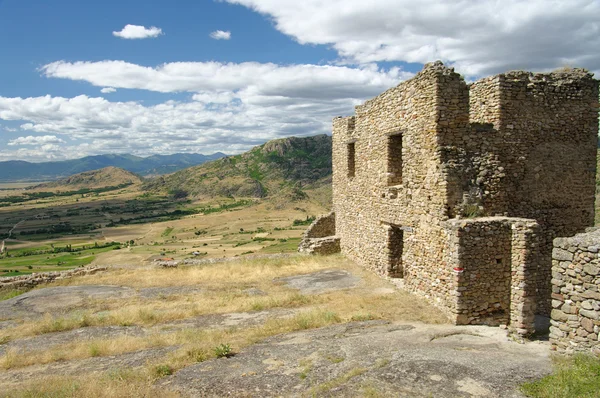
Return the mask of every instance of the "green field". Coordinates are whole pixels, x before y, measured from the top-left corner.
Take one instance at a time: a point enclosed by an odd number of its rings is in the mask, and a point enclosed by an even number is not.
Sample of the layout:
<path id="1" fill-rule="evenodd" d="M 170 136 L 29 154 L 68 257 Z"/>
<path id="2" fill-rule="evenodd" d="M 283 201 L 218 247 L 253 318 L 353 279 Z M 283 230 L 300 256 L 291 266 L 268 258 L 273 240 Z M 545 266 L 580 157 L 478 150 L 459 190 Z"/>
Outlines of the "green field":
<path id="1" fill-rule="evenodd" d="M 8 257 L 0 257 L 0 276 L 12 276 L 28 274 L 35 272 L 59 271 L 78 267 L 88 265 L 95 259 L 97 254 L 110 251 L 121 247 L 118 244 L 111 246 L 99 248 L 94 248 L 94 242 L 88 243 L 89 249 L 67 252 L 37 254 L 23 255 L 27 252 L 44 251 L 52 250 L 50 247 L 45 245 L 32 248 L 13 250 L 9 250 Z"/>
<path id="2" fill-rule="evenodd" d="M 263 253 L 277 253 L 296 252 L 298 248 L 301 238 L 290 238 L 286 239 L 281 239 L 279 242 L 263 248 L 260 252 Z M 285 242 L 281 241 L 285 240 Z"/>

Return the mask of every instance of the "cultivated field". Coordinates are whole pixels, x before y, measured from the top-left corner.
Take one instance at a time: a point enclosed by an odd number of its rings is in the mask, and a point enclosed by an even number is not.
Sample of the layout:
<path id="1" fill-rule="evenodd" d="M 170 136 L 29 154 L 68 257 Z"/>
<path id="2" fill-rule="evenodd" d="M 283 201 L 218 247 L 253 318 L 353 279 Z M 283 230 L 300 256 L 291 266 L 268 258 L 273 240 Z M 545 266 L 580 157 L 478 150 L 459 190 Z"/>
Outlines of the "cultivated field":
<path id="1" fill-rule="evenodd" d="M 320 200 L 306 199 L 299 201 L 280 202 L 248 198 L 219 198 L 207 200 L 191 200 L 152 195 L 140 191 L 138 185 L 106 192 L 50 196 L 14 203 L 0 201 L 0 238 L 5 240 L 6 253 L 0 256 L 0 275 L 7 276 L 46 271 L 62 270 L 84 265 L 142 265 L 159 258 L 173 259 L 226 257 L 257 254 L 294 252 L 305 228 L 315 216 L 327 211 Z"/>

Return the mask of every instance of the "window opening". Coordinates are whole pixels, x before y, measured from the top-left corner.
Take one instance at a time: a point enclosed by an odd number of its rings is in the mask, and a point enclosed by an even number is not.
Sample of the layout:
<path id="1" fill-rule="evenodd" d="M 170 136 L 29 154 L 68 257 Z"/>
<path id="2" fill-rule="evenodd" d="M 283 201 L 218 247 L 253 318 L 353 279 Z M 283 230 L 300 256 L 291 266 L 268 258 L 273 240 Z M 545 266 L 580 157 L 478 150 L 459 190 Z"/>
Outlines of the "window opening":
<path id="1" fill-rule="evenodd" d="M 348 177 L 354 177 L 355 175 L 355 143 L 348 143 L 347 146 L 347 157 L 348 173 Z"/>
<path id="2" fill-rule="evenodd" d="M 388 185 L 391 186 L 398 185 L 402 184 L 402 137 L 401 133 L 396 135 L 392 135 L 388 137 L 388 168 L 387 172 L 388 178 Z"/>

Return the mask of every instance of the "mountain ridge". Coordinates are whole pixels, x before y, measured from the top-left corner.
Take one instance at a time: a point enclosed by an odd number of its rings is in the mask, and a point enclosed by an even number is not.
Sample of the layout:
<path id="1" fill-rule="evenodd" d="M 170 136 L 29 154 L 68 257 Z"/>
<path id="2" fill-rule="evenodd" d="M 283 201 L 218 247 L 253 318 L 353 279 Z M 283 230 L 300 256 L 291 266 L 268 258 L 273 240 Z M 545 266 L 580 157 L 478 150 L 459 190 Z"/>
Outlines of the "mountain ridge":
<path id="1" fill-rule="evenodd" d="M 211 155 L 179 153 L 170 155 L 152 155 L 146 158 L 128 154 L 113 154 L 89 156 L 77 159 L 62 161 L 35 163 L 19 160 L 4 161 L 0 163 L 0 182 L 34 181 L 55 180 L 83 172 L 95 170 L 111 166 L 121 168 L 128 171 L 145 176 L 171 173 L 183 169 L 227 156 L 220 152 Z"/>

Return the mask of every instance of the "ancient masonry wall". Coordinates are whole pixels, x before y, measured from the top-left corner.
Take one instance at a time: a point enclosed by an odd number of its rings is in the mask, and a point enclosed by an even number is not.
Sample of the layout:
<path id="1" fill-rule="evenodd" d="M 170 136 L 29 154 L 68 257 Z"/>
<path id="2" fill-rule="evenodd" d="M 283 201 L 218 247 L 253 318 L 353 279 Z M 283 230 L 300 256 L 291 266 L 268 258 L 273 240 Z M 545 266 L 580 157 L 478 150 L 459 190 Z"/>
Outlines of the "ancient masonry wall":
<path id="1" fill-rule="evenodd" d="M 305 232 L 299 245 L 298 251 L 302 253 L 326 255 L 332 254 L 340 252 L 340 239 L 336 236 L 335 213 L 332 212 L 326 215 L 318 217 L 309 227 Z"/>
<path id="2" fill-rule="evenodd" d="M 552 276 L 552 305 L 550 335 L 550 341 L 554 349 L 567 352 L 578 351 L 591 351 L 600 354 L 600 229 L 593 232 L 578 234 L 570 238 L 558 238 L 554 240 Z"/>
<path id="3" fill-rule="evenodd" d="M 536 285 L 534 277 L 539 257 L 535 255 L 538 243 L 538 224 L 533 220 L 503 217 L 484 217 L 471 219 L 453 219 L 446 222 L 451 248 L 450 253 L 454 274 L 453 280 L 455 300 L 449 307 L 452 320 L 458 324 L 510 325 L 518 334 L 529 334 L 533 332 L 536 304 Z"/>
<path id="4" fill-rule="evenodd" d="M 523 329 L 527 328 L 533 292 L 537 291 L 537 311 L 548 314 L 550 310 L 551 240 L 558 236 L 569 236 L 593 224 L 597 132 L 598 128 L 598 82 L 586 71 L 578 69 L 542 74 L 512 72 L 484 79 L 469 86 L 451 69 L 437 62 L 427 65 L 413 78 L 356 107 L 356 116 L 333 119 L 333 206 L 337 216 L 336 231 L 342 252 L 363 265 L 383 275 L 404 277 L 407 288 L 420 294 L 470 322 L 486 322 L 496 303 L 516 322 L 517 305 L 521 305 Z M 493 260 L 503 250 L 501 269 L 492 267 L 493 263 L 481 265 L 483 274 L 497 278 L 525 261 L 523 283 L 515 285 L 511 277 L 510 291 L 497 294 L 475 315 L 482 303 L 458 310 L 457 291 L 454 251 L 466 245 L 478 246 L 480 242 L 470 241 L 468 233 L 457 240 L 446 224 L 449 219 L 486 217 L 490 216 L 526 219 L 537 226 L 518 228 L 508 222 L 486 227 L 494 231 L 484 239 L 497 253 L 488 252 Z M 473 292 L 471 303 L 479 302 L 484 293 Z M 477 290 L 485 286 L 472 283 L 461 287 Z M 468 267 L 476 267 L 474 256 Z M 526 284 L 527 290 L 513 289 Z M 520 258 L 512 257 L 516 249 Z M 534 246 L 537 254 L 530 253 Z"/>
<path id="5" fill-rule="evenodd" d="M 435 282 L 441 277 L 451 277 L 452 270 L 446 264 L 447 236 L 440 224 L 446 217 L 446 183 L 441 172 L 437 139 L 439 125 L 444 125 L 444 129 L 464 129 L 469 115 L 463 108 L 464 117 L 457 123 L 455 113 L 461 111 L 453 97 L 463 96 L 466 86 L 460 76 L 440 63 L 431 64 L 415 77 L 356 108 L 356 117 L 334 119 L 333 148 L 333 201 L 336 214 L 336 233 L 341 239 L 341 250 L 359 263 L 381 274 L 403 274 L 406 286 L 413 290 L 426 292 L 431 299 L 443 302 L 450 294 L 448 285 Z M 401 153 L 401 180 L 389 166 L 388 159 L 395 154 Z M 389 147 L 393 137 L 399 137 L 401 148 Z M 353 151 L 354 162 L 347 161 Z"/>
<path id="6" fill-rule="evenodd" d="M 569 69 L 543 74 L 534 74 L 526 72 L 511 72 L 484 79 L 470 86 L 470 116 L 472 128 L 459 147 L 467 150 L 459 155 L 463 185 L 463 204 L 466 193 L 469 201 L 480 206 L 479 215 L 502 215 L 535 219 L 541 225 L 540 250 L 544 259 L 540 261 L 537 276 L 539 297 L 538 312 L 549 315 L 550 309 L 551 252 L 553 238 L 561 236 L 571 236 L 593 224 L 594 213 L 596 156 L 598 125 L 598 83 L 591 74 L 581 69 Z M 456 199 L 461 200 L 459 189 Z"/>

